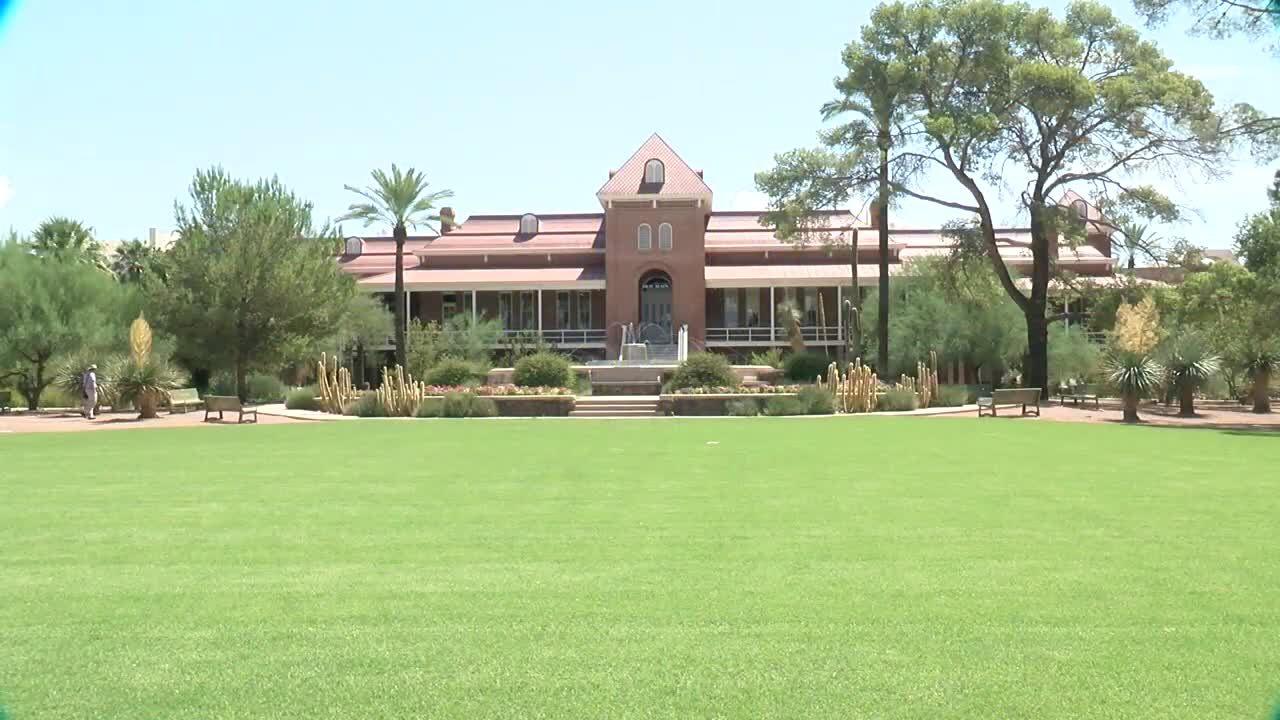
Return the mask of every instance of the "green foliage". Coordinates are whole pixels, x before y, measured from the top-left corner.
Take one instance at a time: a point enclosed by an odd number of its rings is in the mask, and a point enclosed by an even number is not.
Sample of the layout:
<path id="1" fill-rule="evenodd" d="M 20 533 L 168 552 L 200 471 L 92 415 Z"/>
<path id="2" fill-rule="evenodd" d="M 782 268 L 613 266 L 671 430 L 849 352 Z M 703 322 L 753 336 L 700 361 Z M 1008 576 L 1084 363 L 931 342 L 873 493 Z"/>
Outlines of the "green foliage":
<path id="1" fill-rule="evenodd" d="M 274 178 L 251 183 L 235 180 L 219 169 L 197 172 L 190 189 L 190 205 L 175 207 L 179 238 L 168 254 L 168 282 L 153 289 L 157 326 L 177 338 L 181 357 L 198 366 L 232 370 L 239 379 L 237 396 L 245 397 L 244 376 L 256 370 L 274 370 L 284 365 L 292 349 L 330 336 L 348 309 L 355 290 L 353 279 L 339 269 L 333 259 L 341 239 L 328 228 L 314 225 L 311 206 Z"/>
<path id="2" fill-rule="evenodd" d="M 927 360 L 931 351 L 938 352 L 940 365 L 947 365 L 959 361 L 968 366 L 996 369 L 1020 364 L 1026 349 L 1026 332 L 1023 318 L 1017 307 L 1008 301 L 988 261 L 983 258 L 924 258 L 906 262 L 894 283 L 894 312 L 890 319 L 890 365 L 897 368 L 914 368 L 917 362 Z M 878 355 L 877 339 L 868 336 L 864 358 Z M 879 298 L 872 296 L 867 299 L 865 310 L 869 316 L 878 312 Z"/>
<path id="3" fill-rule="evenodd" d="M 1048 354 L 1050 387 L 1074 383 L 1087 383 L 1096 377 L 1102 360 L 1102 348 L 1097 344 L 1090 341 L 1084 329 L 1080 327 L 1067 327 L 1063 325 L 1056 325 L 1050 330 Z"/>
<path id="4" fill-rule="evenodd" d="M 442 331 L 438 324 L 433 322 L 424 323 L 416 319 L 411 321 L 408 331 L 408 339 L 407 360 L 405 368 L 413 377 L 425 379 L 441 358 L 442 349 L 441 345 Z"/>
<path id="5" fill-rule="evenodd" d="M 110 259 L 110 269 L 121 283 L 140 283 L 152 279 L 163 282 L 167 276 L 164 266 L 165 257 L 163 252 L 153 245 L 135 239 L 121 242 L 114 250 Z"/>
<path id="6" fill-rule="evenodd" d="M 919 399 L 916 393 L 903 389 L 891 388 L 878 396 L 877 403 L 877 411 L 891 411 L 896 412 L 918 410 Z"/>
<path id="7" fill-rule="evenodd" d="M 502 326 L 499 320 L 482 318 L 474 319 L 469 315 L 459 313 L 444 323 L 440 344 L 441 355 L 470 361 L 478 366 L 482 365 L 486 371 L 492 367 L 490 363 L 494 347 L 499 344 L 503 336 Z"/>
<path id="8" fill-rule="evenodd" d="M 1192 34 L 1218 38 L 1223 38 L 1238 34 L 1250 37 L 1264 36 L 1275 28 L 1280 27 L 1280 4 L 1272 0 L 1134 0 L 1134 6 L 1150 27 L 1166 24 L 1170 16 L 1180 10 L 1194 20 L 1190 30 Z"/>
<path id="9" fill-rule="evenodd" d="M 6 245 L 0 248 L 0 383 L 11 384 L 26 400 L 29 408 L 37 408 L 41 393 L 55 380 L 57 363 L 65 356 L 82 349 L 103 347 L 120 338 L 127 324 L 120 312 L 128 294 L 110 276 L 85 263 L 71 262 L 62 257 L 32 255 L 24 245 Z"/>
<path id="10" fill-rule="evenodd" d="M 414 417 L 419 418 L 436 418 L 441 416 L 443 411 L 444 401 L 442 398 L 430 397 L 424 399 L 420 402 L 414 412 Z"/>
<path id="11" fill-rule="evenodd" d="M 574 384 L 574 375 L 567 357 L 547 351 L 537 353 L 520 358 L 515 364 L 513 380 L 515 385 L 526 386 L 570 387 Z"/>
<path id="12" fill-rule="evenodd" d="M 807 406 L 795 396 L 777 396 L 770 397 L 765 401 L 764 414 L 770 416 L 794 416 L 807 414 Z"/>
<path id="13" fill-rule="evenodd" d="M 289 391 L 285 399 L 285 406 L 289 409 L 300 410 L 319 411 L 321 408 L 318 398 L 318 390 L 316 386 L 303 386 Z"/>
<path id="14" fill-rule="evenodd" d="M 1172 336 L 1160 350 L 1158 363 L 1167 370 L 1171 381 L 1180 386 L 1199 387 L 1218 371 L 1220 366 L 1220 357 L 1211 350 L 1207 339 L 1198 332 L 1191 331 Z"/>
<path id="15" fill-rule="evenodd" d="M 30 240 L 30 248 L 38 255 L 67 262 L 85 264 L 99 269 L 105 266 L 103 247 L 93 236 L 93 229 L 67 217 L 55 216 L 47 219 L 40 224 L 32 234 Z"/>
<path id="16" fill-rule="evenodd" d="M 385 405 L 380 401 L 375 393 L 369 392 L 361 394 L 359 398 L 350 406 L 345 414 L 353 415 L 362 418 L 377 418 L 388 417 Z"/>
<path id="17" fill-rule="evenodd" d="M 245 393 L 242 397 L 247 401 L 258 402 L 279 402 L 285 399 L 288 394 L 288 390 L 283 382 L 275 375 L 259 373 L 249 375 L 245 379 Z M 231 396 L 240 396 L 237 391 L 235 374 L 229 371 L 222 371 L 215 374 L 211 379 L 209 387 L 209 393 L 214 395 Z"/>
<path id="18" fill-rule="evenodd" d="M 1155 359 L 1146 354 L 1112 347 L 1105 356 L 1104 367 L 1108 384 L 1123 396 L 1131 396 L 1140 398 L 1152 396 L 1161 385 L 1164 377 L 1165 371 Z"/>
<path id="19" fill-rule="evenodd" d="M 1236 236 L 1236 249 L 1246 268 L 1257 274 L 1280 280 L 1280 171 L 1277 171 L 1275 182 L 1268 194 L 1271 199 L 1271 205 L 1268 210 L 1251 215 L 1241 223 Z"/>
<path id="20" fill-rule="evenodd" d="M 786 378 L 793 381 L 813 383 L 820 377 L 825 378 L 827 370 L 831 360 L 825 352 L 811 350 L 790 354 L 785 360 L 784 365 Z"/>
<path id="21" fill-rule="evenodd" d="M 699 387 L 734 387 L 740 382 L 724 355 L 708 352 L 691 353 L 671 375 L 664 390 L 671 391 Z"/>
<path id="22" fill-rule="evenodd" d="M 759 403 L 754 399 L 745 399 L 731 400 L 726 403 L 726 414 L 730 416 L 749 417 L 753 417 L 759 415 L 761 411 Z"/>
<path id="23" fill-rule="evenodd" d="M 796 396 L 797 401 L 804 407 L 804 414 L 813 415 L 827 415 L 835 413 L 834 399 L 829 389 L 809 386 L 800 389 Z"/>
<path id="24" fill-rule="evenodd" d="M 785 367 L 783 354 L 780 348 L 772 348 L 766 351 L 751 353 L 747 362 L 751 365 L 771 367 L 777 369 L 782 369 Z"/>
<path id="25" fill-rule="evenodd" d="M 933 405 L 940 407 L 956 407 L 964 405 L 970 401 L 971 390 L 968 386 L 962 385 L 939 385 L 937 394 L 933 399 Z"/>
<path id="26" fill-rule="evenodd" d="M 452 358 L 445 358 L 429 371 L 426 377 L 426 382 L 431 385 L 452 386 L 459 386 L 477 384 L 484 376 L 484 371 L 473 363 L 467 360 Z"/>
<path id="27" fill-rule="evenodd" d="M 174 389 L 187 386 L 191 379 L 165 359 L 152 355 L 140 366 L 132 361 L 121 363 L 116 375 L 111 381 L 114 396 L 120 402 L 137 406 L 146 395 L 163 395 Z"/>
<path id="28" fill-rule="evenodd" d="M 474 393 L 464 392 L 448 392 L 444 397 L 441 416 L 451 418 L 484 417 L 493 417 L 497 415 L 496 403 L 492 399 L 477 397 Z"/>

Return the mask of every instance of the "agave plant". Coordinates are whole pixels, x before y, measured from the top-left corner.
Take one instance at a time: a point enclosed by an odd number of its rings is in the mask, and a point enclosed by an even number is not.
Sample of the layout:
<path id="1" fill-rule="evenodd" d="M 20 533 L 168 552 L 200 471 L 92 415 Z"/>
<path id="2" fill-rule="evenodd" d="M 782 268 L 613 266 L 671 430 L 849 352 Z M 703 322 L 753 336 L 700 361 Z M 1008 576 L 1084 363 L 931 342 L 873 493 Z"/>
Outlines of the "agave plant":
<path id="1" fill-rule="evenodd" d="M 1117 348 L 1108 353 L 1104 366 L 1108 380 L 1121 396 L 1123 401 L 1123 418 L 1125 422 L 1133 423 L 1138 421 L 1138 399 L 1151 395 L 1159 386 L 1164 376 L 1164 369 L 1149 354 Z"/>
<path id="2" fill-rule="evenodd" d="M 186 384 L 182 373 L 166 361 L 155 357 L 150 357 L 140 364 L 130 361 L 122 363 L 117 375 L 113 380 L 113 390 L 118 401 L 132 403 L 138 408 L 141 419 L 155 418 L 161 401 L 167 397 L 169 392 Z"/>
<path id="3" fill-rule="evenodd" d="M 1194 393 L 1220 366 L 1220 358 L 1212 353 L 1205 338 L 1198 333 L 1193 332 L 1180 335 L 1172 340 L 1163 351 L 1161 361 L 1178 396 L 1181 416 L 1190 417 L 1195 415 L 1194 404 Z"/>
<path id="4" fill-rule="evenodd" d="M 1233 354 L 1237 365 L 1244 370 L 1252 382 L 1253 412 L 1262 414 L 1271 412 L 1269 395 L 1270 381 L 1273 374 L 1280 366 L 1280 343 L 1250 338 L 1234 349 Z"/>

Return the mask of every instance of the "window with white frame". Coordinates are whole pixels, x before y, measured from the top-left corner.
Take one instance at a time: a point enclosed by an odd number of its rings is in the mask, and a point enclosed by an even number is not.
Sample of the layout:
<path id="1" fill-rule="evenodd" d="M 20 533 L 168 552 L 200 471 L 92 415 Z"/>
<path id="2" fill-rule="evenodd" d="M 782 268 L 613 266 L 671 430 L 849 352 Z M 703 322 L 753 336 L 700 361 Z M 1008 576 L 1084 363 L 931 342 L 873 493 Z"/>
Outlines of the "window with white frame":
<path id="1" fill-rule="evenodd" d="M 556 308 L 557 328 L 562 329 L 571 328 L 572 317 L 571 308 L 571 294 L 567 291 L 560 291 L 556 293 Z"/>
<path id="2" fill-rule="evenodd" d="M 760 327 L 760 291 L 756 288 L 748 288 L 746 291 L 746 296 L 745 327 Z"/>
<path id="3" fill-rule="evenodd" d="M 637 246 L 639 250 L 647 251 L 652 249 L 652 237 L 650 224 L 640 224 L 637 233 Z"/>
<path id="4" fill-rule="evenodd" d="M 537 306 L 536 293 L 533 291 L 520 291 L 520 330 L 532 330 L 537 328 Z"/>
<path id="5" fill-rule="evenodd" d="M 739 327 L 739 316 L 738 289 L 729 289 L 724 292 L 724 317 L 725 327 L 732 328 Z"/>
<path id="6" fill-rule="evenodd" d="M 520 227 L 519 232 L 523 235 L 532 235 L 537 234 L 539 227 L 539 221 L 536 215 L 530 213 L 522 216 L 520 220 Z"/>
<path id="7" fill-rule="evenodd" d="M 363 245 L 362 239 L 358 237 L 351 237 L 346 239 L 345 243 L 344 254 L 351 256 L 356 256 L 361 254 Z"/>
<path id="8" fill-rule="evenodd" d="M 592 326 L 592 296 L 590 291 L 581 290 L 577 291 L 576 306 L 577 329 L 590 329 Z"/>
<path id="9" fill-rule="evenodd" d="M 511 292 L 499 292 L 499 316 L 503 330 L 514 329 L 513 324 L 514 315 L 513 308 L 513 296 Z"/>
<path id="10" fill-rule="evenodd" d="M 660 184 L 664 183 L 665 177 L 665 171 L 663 163 L 657 159 L 650 159 L 645 166 L 644 182 L 647 184 Z"/>
<path id="11" fill-rule="evenodd" d="M 671 250 L 673 245 L 672 230 L 672 226 L 668 223 L 663 223 L 659 226 L 658 239 L 659 250 Z"/>
<path id="12" fill-rule="evenodd" d="M 812 326 L 817 326 L 817 288 L 803 288 L 803 309 L 805 325 Z"/>

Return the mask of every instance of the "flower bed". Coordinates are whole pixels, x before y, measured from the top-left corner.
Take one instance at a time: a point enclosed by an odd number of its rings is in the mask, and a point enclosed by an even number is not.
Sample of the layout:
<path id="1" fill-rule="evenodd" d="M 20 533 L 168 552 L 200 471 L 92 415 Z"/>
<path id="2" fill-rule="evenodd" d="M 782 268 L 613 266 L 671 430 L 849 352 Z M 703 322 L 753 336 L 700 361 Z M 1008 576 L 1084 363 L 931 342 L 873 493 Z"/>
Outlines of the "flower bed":
<path id="1" fill-rule="evenodd" d="M 574 390 L 563 387 L 525 387 L 511 384 L 460 386 L 427 386 L 425 389 L 428 395 L 441 396 L 449 392 L 468 392 L 481 397 L 573 396 Z"/>
<path id="2" fill-rule="evenodd" d="M 724 389 L 730 392 L 711 393 L 708 389 L 692 389 L 688 392 L 660 395 L 659 411 L 664 414 L 682 416 L 720 416 L 727 415 L 727 404 L 733 400 L 750 399 L 762 404 L 768 397 L 778 397 L 795 396 L 794 386 L 791 390 L 783 389 L 754 392 L 744 388 Z"/>
<path id="3" fill-rule="evenodd" d="M 727 396 L 773 394 L 795 394 L 803 385 L 760 385 L 758 386 L 721 387 L 701 387 L 687 388 L 674 391 L 670 395 L 723 395 Z"/>

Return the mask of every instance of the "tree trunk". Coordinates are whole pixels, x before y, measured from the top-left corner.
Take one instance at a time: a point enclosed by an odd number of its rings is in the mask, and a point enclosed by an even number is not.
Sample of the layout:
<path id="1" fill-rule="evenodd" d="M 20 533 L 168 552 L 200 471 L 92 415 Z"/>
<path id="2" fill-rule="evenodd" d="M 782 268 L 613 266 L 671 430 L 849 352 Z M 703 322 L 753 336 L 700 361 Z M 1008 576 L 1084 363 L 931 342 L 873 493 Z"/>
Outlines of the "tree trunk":
<path id="1" fill-rule="evenodd" d="M 243 403 L 248 401 L 247 392 L 247 372 L 241 352 L 237 350 L 235 358 L 234 369 L 236 394 L 239 399 Z"/>
<path id="2" fill-rule="evenodd" d="M 1271 412 L 1269 395 L 1270 375 L 1270 370 L 1260 370 L 1254 373 L 1253 393 L 1253 413 L 1264 414 Z"/>
<path id="3" fill-rule="evenodd" d="M 404 260 L 403 256 L 404 248 L 407 238 L 407 231 L 403 223 L 398 223 L 393 230 L 396 250 L 395 267 L 395 351 L 397 364 L 404 368 L 406 364 L 406 309 L 404 279 Z"/>
<path id="4" fill-rule="evenodd" d="M 1030 307 L 1025 314 L 1027 333 L 1028 349 L 1023 368 L 1023 387 L 1039 387 L 1043 394 L 1048 388 L 1047 346 L 1048 342 L 1048 326 L 1043 307 L 1038 308 Z"/>
<path id="5" fill-rule="evenodd" d="M 862 343 L 861 298 L 859 283 L 858 252 L 858 242 L 859 236 L 857 228 L 853 228 L 850 247 L 851 251 L 851 288 L 849 301 L 852 309 L 846 322 L 847 342 L 847 362 L 852 363 L 855 358 L 860 358 L 863 352 Z"/>
<path id="6" fill-rule="evenodd" d="M 137 402 L 139 413 L 139 419 L 153 419 L 158 417 L 158 412 L 159 398 L 155 392 L 146 392 L 139 397 Z"/>
<path id="7" fill-rule="evenodd" d="M 358 372 L 353 374 L 361 386 L 365 382 L 366 366 L 364 346 L 362 341 L 357 341 L 356 356 L 352 365 L 358 367 Z"/>
<path id="8" fill-rule="evenodd" d="M 1194 398 L 1194 393 L 1195 387 L 1194 383 L 1184 380 L 1178 384 L 1177 391 L 1179 399 L 1180 407 L 1179 415 L 1183 417 L 1195 417 Z"/>
<path id="9" fill-rule="evenodd" d="M 1127 423 L 1135 423 L 1139 421 L 1138 410 L 1138 397 L 1136 393 L 1128 392 L 1123 395 L 1123 421 Z"/>
<path id="10" fill-rule="evenodd" d="M 882 377 L 891 377 L 889 365 L 889 307 L 890 303 L 889 282 L 889 229 L 888 225 L 889 175 L 888 157 L 890 137 L 883 129 L 879 135 L 880 164 L 878 169 L 879 195 L 877 208 L 878 242 L 878 309 L 877 328 L 878 350 L 878 371 Z"/>

